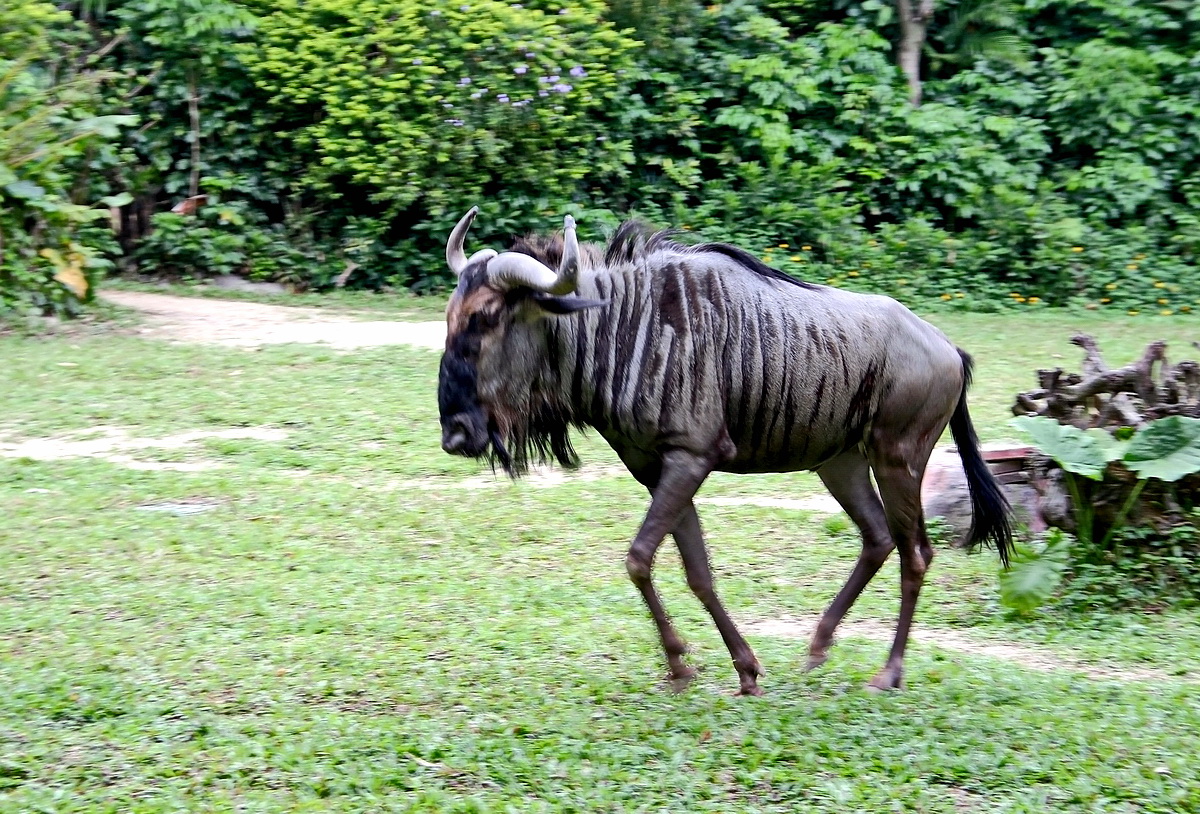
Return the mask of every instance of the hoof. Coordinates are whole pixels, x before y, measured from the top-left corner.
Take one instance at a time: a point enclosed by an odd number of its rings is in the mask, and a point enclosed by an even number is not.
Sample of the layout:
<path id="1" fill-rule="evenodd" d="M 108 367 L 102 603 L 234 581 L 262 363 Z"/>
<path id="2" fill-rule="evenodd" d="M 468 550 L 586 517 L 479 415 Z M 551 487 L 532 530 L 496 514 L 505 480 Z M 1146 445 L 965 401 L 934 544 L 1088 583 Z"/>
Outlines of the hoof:
<path id="1" fill-rule="evenodd" d="M 902 672 L 885 669 L 886 668 L 879 673 L 867 684 L 866 688 L 868 692 L 879 693 L 903 689 Z"/>
<path id="2" fill-rule="evenodd" d="M 685 666 L 681 668 L 674 670 L 667 675 L 667 681 L 672 691 L 677 693 L 686 690 L 689 685 L 698 673 L 697 669 Z"/>
<path id="3" fill-rule="evenodd" d="M 760 697 L 764 695 L 764 691 L 755 684 L 747 687 L 742 687 L 735 693 L 735 697 L 745 697 L 747 696 Z"/>
<path id="4" fill-rule="evenodd" d="M 827 652 L 822 652 L 818 653 L 810 653 L 808 660 L 805 667 L 805 671 L 809 672 L 822 666 L 827 661 L 828 657 Z"/>

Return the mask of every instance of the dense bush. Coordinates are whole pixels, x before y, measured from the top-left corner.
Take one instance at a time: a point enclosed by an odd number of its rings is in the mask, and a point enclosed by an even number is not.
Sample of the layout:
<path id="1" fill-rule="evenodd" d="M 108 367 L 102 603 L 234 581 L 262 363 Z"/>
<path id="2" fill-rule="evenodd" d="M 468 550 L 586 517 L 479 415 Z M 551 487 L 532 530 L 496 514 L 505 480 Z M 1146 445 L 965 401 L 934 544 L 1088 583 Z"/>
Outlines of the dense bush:
<path id="1" fill-rule="evenodd" d="M 923 104 L 915 108 L 894 59 L 900 28 L 890 0 L 735 0 L 722 4 L 637 0 L 418 2 L 414 0 L 90 0 L 71 7 L 87 28 L 70 27 L 51 3 L 23 0 L 17 11 L 0 13 L 0 53 L 42 62 L 64 49 L 32 47 L 51 20 L 59 38 L 91 39 L 94 66 L 110 72 L 100 113 L 136 115 L 142 125 L 124 132 L 122 161 L 87 170 L 92 191 L 127 190 L 135 199 L 121 209 L 121 250 L 144 268 L 193 276 L 233 271 L 320 287 L 352 268 L 351 285 L 430 287 L 446 282 L 441 243 L 456 216 L 474 203 L 484 207 L 476 238 L 494 244 L 524 230 L 549 227 L 569 210 L 592 239 L 630 213 L 707 238 L 737 241 L 806 278 L 946 307 L 984 309 L 1072 304 L 1142 314 L 1190 312 L 1200 300 L 1200 12 L 1191 4 L 1134 0 L 938 0 L 925 49 Z M 222 201 L 218 210 L 175 217 L 165 211 L 196 192 Z M 234 206 L 239 222 L 221 219 Z"/>
<path id="2" fill-rule="evenodd" d="M 0 14 L 5 36 L 0 37 L 0 321 L 24 315 L 73 313 L 80 303 L 89 299 L 99 275 L 112 266 L 111 256 L 116 247 L 108 226 L 109 206 L 124 203 L 125 197 L 103 197 L 96 185 L 89 183 L 89 173 L 112 163 L 120 125 L 131 123 L 127 117 L 99 114 L 98 75 L 76 70 L 65 48 L 80 35 L 69 17 L 47 2 L 22 2 Z"/>

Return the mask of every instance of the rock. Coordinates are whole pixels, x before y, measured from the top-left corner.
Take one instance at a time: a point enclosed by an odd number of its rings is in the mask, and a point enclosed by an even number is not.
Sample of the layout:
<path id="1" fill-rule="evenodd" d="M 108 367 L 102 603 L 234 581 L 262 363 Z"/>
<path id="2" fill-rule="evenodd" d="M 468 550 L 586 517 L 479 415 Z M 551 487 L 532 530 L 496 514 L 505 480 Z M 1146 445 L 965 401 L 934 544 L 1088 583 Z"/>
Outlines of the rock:
<path id="1" fill-rule="evenodd" d="M 268 294 L 287 294 L 287 290 L 282 284 L 271 282 L 255 282 L 233 275 L 220 275 L 210 281 L 214 287 L 226 290 L 250 292 Z"/>
<path id="2" fill-rule="evenodd" d="M 964 545 L 973 520 L 969 490 L 959 454 L 955 446 L 943 446 L 935 449 L 930 458 L 922 484 L 922 501 L 925 518 L 941 517 L 948 527 L 951 544 L 957 547 Z M 1046 528 L 1039 506 L 1039 494 L 1027 483 L 1002 483 L 1002 488 L 1013 508 L 1016 522 L 1027 526 L 1034 534 Z M 1011 444 L 991 445 L 992 449 L 1008 450 L 1015 446 Z M 985 454 L 990 446 L 984 446 Z"/>

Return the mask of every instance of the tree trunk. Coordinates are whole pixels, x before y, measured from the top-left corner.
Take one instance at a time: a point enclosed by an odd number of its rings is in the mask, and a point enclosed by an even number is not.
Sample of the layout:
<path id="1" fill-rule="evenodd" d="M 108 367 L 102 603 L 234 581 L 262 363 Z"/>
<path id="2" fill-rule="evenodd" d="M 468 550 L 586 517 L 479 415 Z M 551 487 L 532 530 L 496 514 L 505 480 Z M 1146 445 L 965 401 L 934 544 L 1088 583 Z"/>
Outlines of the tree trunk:
<path id="1" fill-rule="evenodd" d="M 201 160 L 200 129 L 200 118 L 197 85 L 194 68 L 190 68 L 188 72 L 189 94 L 188 102 L 191 125 L 192 142 L 191 147 L 191 173 L 189 187 L 189 197 L 194 197 L 199 194 L 200 164 Z"/>
<path id="2" fill-rule="evenodd" d="M 922 100 L 922 82 L 920 72 L 920 62 L 927 35 L 927 28 L 934 11 L 934 0 L 918 0 L 914 9 L 914 0 L 896 0 L 901 32 L 901 39 L 898 51 L 898 64 L 908 81 L 910 102 L 914 107 L 920 105 Z"/>

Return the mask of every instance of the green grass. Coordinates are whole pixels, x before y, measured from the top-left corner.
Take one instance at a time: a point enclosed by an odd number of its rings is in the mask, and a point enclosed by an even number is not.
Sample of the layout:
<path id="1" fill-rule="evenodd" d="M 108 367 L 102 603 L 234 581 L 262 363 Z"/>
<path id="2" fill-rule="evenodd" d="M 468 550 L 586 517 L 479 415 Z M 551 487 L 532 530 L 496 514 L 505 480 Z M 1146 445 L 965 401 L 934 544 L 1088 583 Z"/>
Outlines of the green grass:
<path id="1" fill-rule="evenodd" d="M 860 688 L 883 662 L 886 643 L 846 636 L 816 674 L 801 673 L 805 641 L 749 636 L 767 670 L 763 699 L 732 699 L 736 680 L 718 635 L 685 586 L 673 551 L 660 556 L 658 584 L 703 673 L 685 694 L 667 692 L 653 626 L 623 571 L 623 554 L 646 505 L 644 493 L 623 476 L 538 489 L 527 483 L 472 490 L 455 486 L 479 467 L 440 453 L 436 414 L 437 353 L 401 348 L 342 353 L 318 347 L 274 347 L 255 352 L 149 342 L 92 327 L 39 338 L 0 336 L 0 431 L 30 439 L 109 424 L 151 438 L 192 430 L 269 426 L 289 431 L 286 441 L 203 440 L 194 449 L 133 452 L 147 461 L 216 461 L 221 467 L 200 472 L 138 471 L 93 459 L 0 459 L 0 812 L 330 811 L 978 811 L 1179 812 L 1200 810 L 1200 613 L 1008 616 L 996 602 L 994 556 L 942 551 L 932 569 L 917 620 L 921 630 L 953 629 L 976 640 L 1020 644 L 1085 665 L 1158 672 L 1162 680 L 1096 679 L 1081 671 L 1049 671 L 918 643 L 909 652 L 907 692 L 873 697 Z M 829 601 L 853 563 L 857 547 L 836 524 L 803 512 L 705 506 L 701 509 L 723 598 L 740 622 L 813 616 Z M 933 316 L 933 320 L 978 358 L 972 412 L 984 438 L 1013 437 L 1006 423 L 1013 392 L 1033 386 L 1033 369 L 1059 364 L 1077 370 L 1080 356 L 1065 340 L 1075 328 L 1097 333 L 1113 365 L 1129 361 L 1151 338 L 1168 338 L 1180 357 L 1194 332 L 1188 321 L 1113 319 L 1042 312 L 1035 316 Z M 794 496 L 819 489 L 810 474 L 757 478 L 715 477 L 704 492 Z M 890 562 L 851 616 L 890 624 L 897 606 L 895 562 Z M 209 512 L 184 516 L 141 510 L 142 504 L 199 499 L 217 501 Z M 587 466 L 613 464 L 615 457 L 593 438 L 580 446 Z M 441 304 L 421 302 L 413 313 L 437 313 Z"/>

